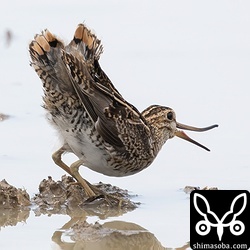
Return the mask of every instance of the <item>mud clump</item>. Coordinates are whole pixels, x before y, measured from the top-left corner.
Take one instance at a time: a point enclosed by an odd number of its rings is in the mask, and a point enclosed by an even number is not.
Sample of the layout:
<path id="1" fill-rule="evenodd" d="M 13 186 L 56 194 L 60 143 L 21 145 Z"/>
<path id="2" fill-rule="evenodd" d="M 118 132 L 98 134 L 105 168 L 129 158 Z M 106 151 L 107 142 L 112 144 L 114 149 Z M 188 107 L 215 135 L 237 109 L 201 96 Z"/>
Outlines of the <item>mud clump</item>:
<path id="1" fill-rule="evenodd" d="M 39 193 L 35 195 L 32 199 L 32 203 L 37 205 L 36 211 L 37 215 L 42 214 L 69 214 L 77 208 L 83 209 L 91 214 L 100 215 L 111 216 L 111 214 L 116 213 L 121 210 L 124 212 L 131 211 L 138 207 L 139 203 L 132 202 L 130 196 L 127 190 L 124 190 L 112 185 L 100 183 L 93 185 L 94 187 L 101 191 L 101 194 L 90 198 L 85 194 L 84 188 L 77 183 L 75 181 L 72 177 L 63 175 L 59 181 L 56 181 L 49 177 L 46 179 L 42 180 L 39 186 Z"/>
<path id="2" fill-rule="evenodd" d="M 212 187 L 206 186 L 202 188 L 194 186 L 185 186 L 183 189 L 183 190 L 186 194 L 190 194 L 192 191 L 197 190 L 218 190 L 218 188 L 216 187 Z"/>
<path id="3" fill-rule="evenodd" d="M 38 216 L 42 215 L 65 214 L 75 217 L 90 216 L 98 216 L 101 220 L 111 216 L 117 216 L 133 210 L 138 207 L 139 203 L 133 202 L 127 190 L 124 190 L 112 185 L 100 183 L 92 186 L 96 189 L 100 190 L 101 195 L 89 198 L 86 194 L 83 187 L 76 183 L 72 177 L 63 175 L 59 181 L 55 181 L 50 177 L 41 181 L 39 187 L 39 192 L 30 199 L 30 197 L 26 190 L 12 186 L 5 180 L 0 181 L 0 227 L 9 225 L 13 226 L 20 222 L 25 221 L 29 216 L 30 211 L 32 211 Z"/>
<path id="4" fill-rule="evenodd" d="M 30 198 L 27 192 L 23 189 L 17 188 L 9 184 L 6 180 L 2 180 L 0 183 L 0 228 L 3 227 L 10 226 L 14 226 L 20 222 L 25 222 L 29 216 L 30 212 L 29 204 L 30 205 L 31 205 Z"/>
<path id="5" fill-rule="evenodd" d="M 0 209 L 13 208 L 23 207 L 31 205 L 30 200 L 29 194 L 23 189 L 17 188 L 11 185 L 10 185 L 5 179 L 0 182 Z"/>
<path id="6" fill-rule="evenodd" d="M 5 120 L 9 118 L 9 115 L 8 115 L 1 113 L 0 114 L 0 122 Z"/>

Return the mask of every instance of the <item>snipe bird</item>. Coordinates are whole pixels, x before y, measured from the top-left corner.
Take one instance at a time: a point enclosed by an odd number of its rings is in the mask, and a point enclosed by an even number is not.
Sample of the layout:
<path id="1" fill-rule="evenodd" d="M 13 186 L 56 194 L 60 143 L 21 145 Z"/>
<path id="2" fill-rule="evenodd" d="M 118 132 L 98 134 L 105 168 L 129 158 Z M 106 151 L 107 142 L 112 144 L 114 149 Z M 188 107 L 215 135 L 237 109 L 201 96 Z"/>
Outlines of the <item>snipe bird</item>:
<path id="1" fill-rule="evenodd" d="M 125 100 L 112 83 L 99 64 L 99 59 L 103 49 L 101 42 L 84 24 L 79 24 L 76 29 L 73 40 L 67 45 L 47 30 L 36 36 L 29 46 L 29 50 L 31 58 L 31 64 L 42 81 L 44 92 L 44 107 L 50 116 L 50 120 L 63 140 L 63 146 L 52 155 L 54 162 L 77 180 L 83 187 L 87 195 L 91 197 L 100 194 L 96 189 L 79 174 L 79 167 L 83 165 L 97 172 L 110 176 L 121 177 L 136 174 L 149 166 L 153 161 L 166 141 L 176 136 L 193 143 L 208 151 L 209 149 L 188 137 L 181 129 L 195 131 L 206 131 L 219 126 L 214 125 L 203 128 L 198 128 L 182 124 L 176 121 L 176 116 L 174 110 L 168 107 L 153 105 L 141 112 L 134 106 Z M 80 159 L 68 166 L 62 161 L 62 155 L 66 152 L 73 153 Z"/>

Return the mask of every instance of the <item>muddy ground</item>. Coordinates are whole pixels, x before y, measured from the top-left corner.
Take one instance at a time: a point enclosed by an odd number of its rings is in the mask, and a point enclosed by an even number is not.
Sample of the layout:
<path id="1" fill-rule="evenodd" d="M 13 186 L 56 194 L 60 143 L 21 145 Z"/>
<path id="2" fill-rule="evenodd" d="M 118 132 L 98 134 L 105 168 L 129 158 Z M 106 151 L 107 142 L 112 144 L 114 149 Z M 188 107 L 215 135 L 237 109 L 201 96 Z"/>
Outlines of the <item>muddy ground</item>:
<path id="1" fill-rule="evenodd" d="M 102 224 L 97 221 L 93 223 L 86 222 L 89 216 L 97 216 L 101 219 L 105 219 L 109 217 L 115 217 L 133 210 L 141 204 L 131 201 L 135 197 L 130 195 L 128 191 L 109 184 L 98 183 L 94 185 L 108 195 L 107 197 L 100 195 L 90 199 L 86 195 L 83 188 L 75 182 L 73 178 L 65 175 L 63 175 L 60 180 L 56 181 L 49 177 L 41 181 L 38 188 L 38 193 L 31 198 L 26 190 L 14 187 L 5 180 L 0 181 L 0 227 L 13 226 L 20 222 L 25 223 L 32 211 L 36 216 L 45 215 L 50 216 L 54 214 L 66 214 L 70 216 L 70 220 L 59 230 L 55 231 L 51 240 L 64 249 L 72 249 L 76 247 L 91 249 L 124 249 L 128 247 L 134 250 L 136 246 L 140 246 L 144 249 L 151 247 L 154 249 L 165 249 L 154 235 L 144 228 L 134 223 L 122 221 L 116 221 L 106 222 Z M 188 194 L 193 190 L 201 188 L 197 187 L 187 186 L 182 190 Z M 65 235 L 69 236 L 72 242 L 66 242 L 62 239 Z M 190 246 L 188 243 L 178 249 L 186 249 Z M 116 201 L 120 199 L 123 201 L 121 206 Z M 206 187 L 202 189 L 216 189 Z"/>
<path id="2" fill-rule="evenodd" d="M 48 178 L 41 181 L 38 188 L 39 192 L 30 198 L 30 196 L 25 189 L 17 188 L 9 184 L 5 179 L 0 182 L 0 211 L 2 211 L 2 221 L 0 225 L 4 225 L 9 223 L 12 224 L 8 217 L 15 218 L 14 213 L 18 214 L 18 211 L 28 211 L 32 208 L 36 215 L 46 214 L 50 215 L 55 214 L 66 214 L 75 216 L 77 212 L 82 213 L 82 211 L 87 212 L 87 215 L 95 215 L 103 219 L 113 216 L 117 216 L 135 209 L 141 204 L 131 200 L 136 196 L 131 196 L 128 191 L 112 185 L 110 184 L 98 183 L 93 186 L 100 189 L 103 194 L 89 198 L 82 187 L 71 177 L 66 175 L 62 175 L 61 180 L 55 181 L 49 176 Z M 187 186 L 182 190 L 188 194 L 194 190 L 200 189 L 199 187 Z M 205 187 L 201 189 L 218 189 L 214 187 Z M 21 218 L 25 218 L 25 212 L 21 216 Z"/>
<path id="3" fill-rule="evenodd" d="M 32 207 L 36 215 L 47 214 L 70 214 L 78 210 L 88 211 L 88 215 L 97 215 L 102 219 L 106 217 L 119 215 L 133 210 L 139 206 L 139 203 L 133 202 L 131 199 L 135 196 L 131 196 L 128 191 L 109 184 L 99 183 L 93 186 L 100 189 L 103 194 L 89 198 L 82 187 L 76 183 L 72 177 L 64 175 L 57 182 L 50 177 L 41 181 L 38 188 L 39 192 L 34 197 L 30 197 L 26 190 L 12 186 L 5 180 L 0 181 L 0 210 L 15 209 L 20 210 L 27 208 Z"/>

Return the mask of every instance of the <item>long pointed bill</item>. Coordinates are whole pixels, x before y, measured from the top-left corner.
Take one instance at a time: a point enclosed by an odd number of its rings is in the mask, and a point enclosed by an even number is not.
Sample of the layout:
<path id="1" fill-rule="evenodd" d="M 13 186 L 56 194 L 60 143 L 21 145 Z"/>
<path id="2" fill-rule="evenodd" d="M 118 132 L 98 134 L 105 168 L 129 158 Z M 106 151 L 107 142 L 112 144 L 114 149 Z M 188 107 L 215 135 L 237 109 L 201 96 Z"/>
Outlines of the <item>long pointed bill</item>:
<path id="1" fill-rule="evenodd" d="M 203 132 L 212 129 L 216 127 L 218 127 L 218 125 L 213 125 L 208 127 L 200 128 L 190 126 L 179 123 L 177 123 L 177 128 L 178 128 L 186 130 L 194 131 L 199 132 Z M 192 139 L 188 136 L 182 131 L 181 130 L 177 130 L 175 133 L 176 136 L 183 139 L 188 141 L 208 151 L 211 151 L 208 148 Z"/>

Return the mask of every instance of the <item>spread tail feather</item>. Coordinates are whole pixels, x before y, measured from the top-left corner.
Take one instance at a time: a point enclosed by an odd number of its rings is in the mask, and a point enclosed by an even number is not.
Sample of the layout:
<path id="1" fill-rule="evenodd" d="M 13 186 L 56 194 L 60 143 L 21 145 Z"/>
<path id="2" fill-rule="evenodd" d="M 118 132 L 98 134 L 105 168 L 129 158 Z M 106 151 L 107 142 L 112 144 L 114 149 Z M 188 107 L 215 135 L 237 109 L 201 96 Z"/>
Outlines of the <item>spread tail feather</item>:
<path id="1" fill-rule="evenodd" d="M 79 24 L 76 29 L 75 32 L 74 37 L 70 44 L 67 46 L 66 50 L 70 50 L 71 54 L 73 51 L 71 50 L 75 48 L 79 51 L 80 50 L 86 61 L 91 60 L 99 60 L 100 56 L 103 51 L 103 46 L 101 45 L 101 41 L 97 38 L 95 34 L 94 34 L 83 24 Z"/>
<path id="2" fill-rule="evenodd" d="M 29 46 L 29 50 L 31 58 L 31 64 L 43 82 L 43 87 L 48 90 L 49 89 L 59 89 L 63 92 L 71 92 L 70 88 L 73 90 L 67 71 L 65 68 L 65 65 L 63 56 L 64 52 L 71 54 L 77 58 L 82 61 L 88 71 L 92 72 L 94 63 L 98 61 L 103 50 L 100 40 L 83 24 L 79 24 L 76 29 L 73 40 L 66 46 L 54 35 L 46 29 L 40 35 L 36 35 L 32 41 Z"/>

